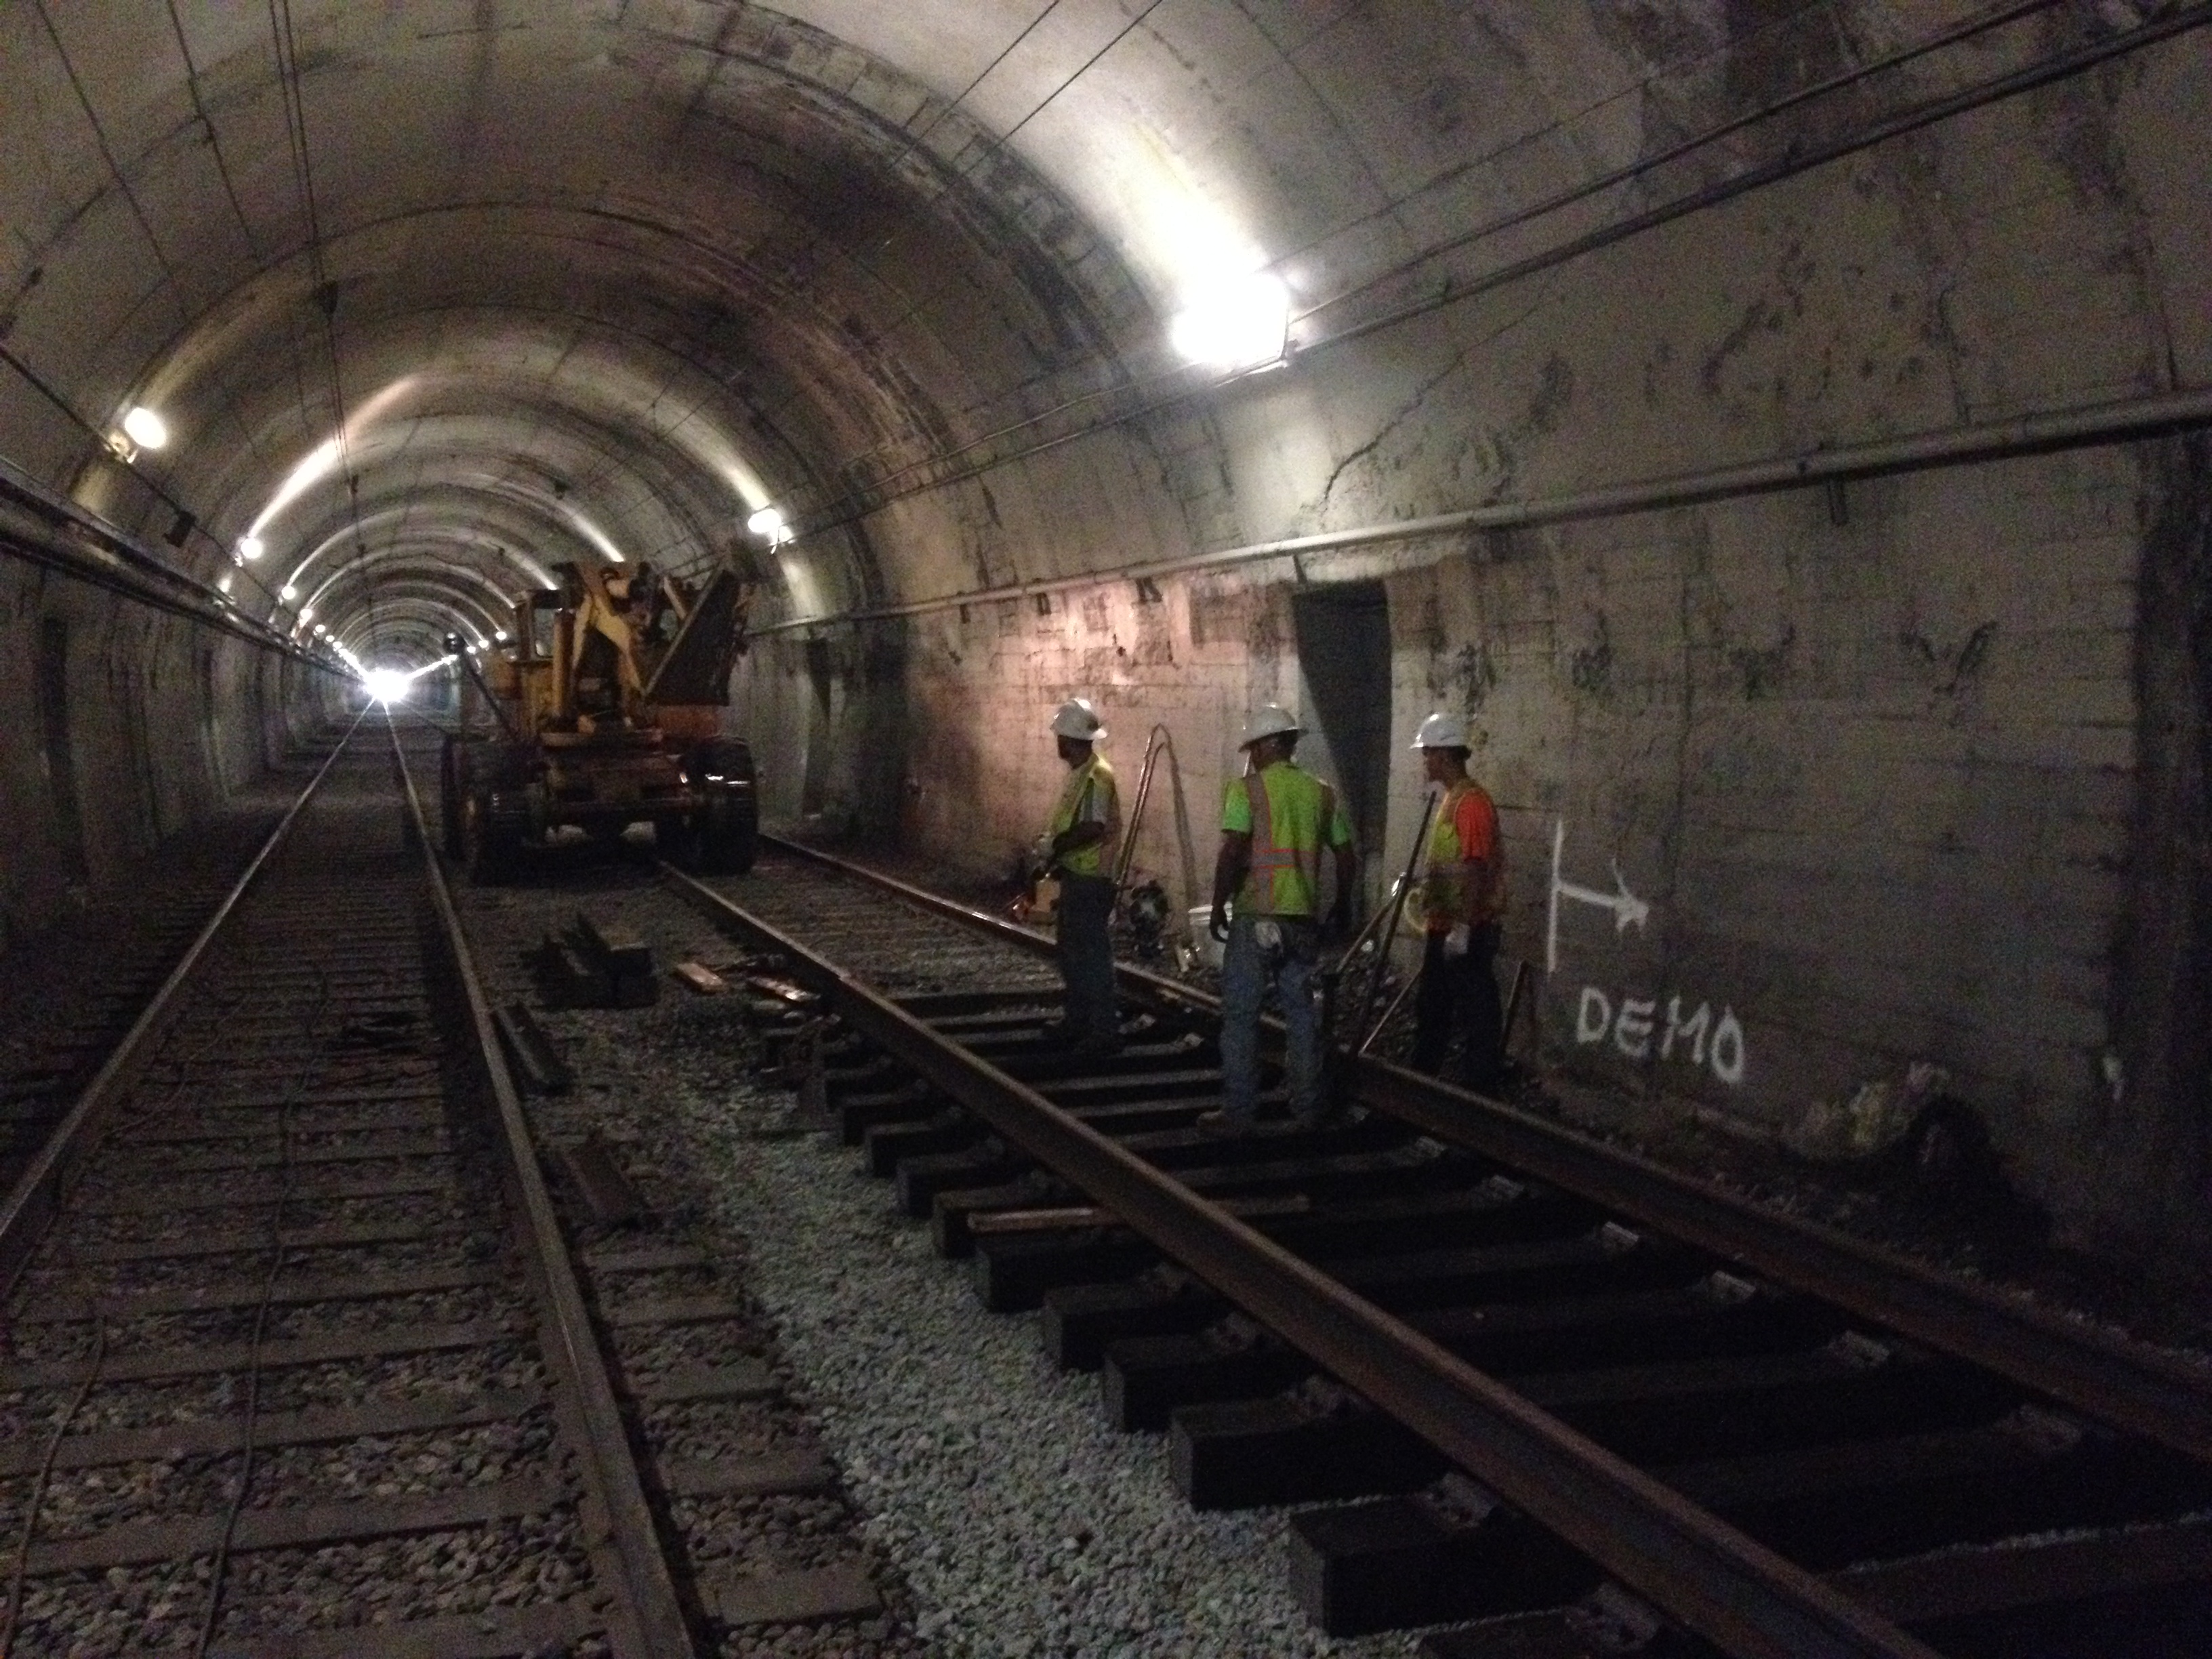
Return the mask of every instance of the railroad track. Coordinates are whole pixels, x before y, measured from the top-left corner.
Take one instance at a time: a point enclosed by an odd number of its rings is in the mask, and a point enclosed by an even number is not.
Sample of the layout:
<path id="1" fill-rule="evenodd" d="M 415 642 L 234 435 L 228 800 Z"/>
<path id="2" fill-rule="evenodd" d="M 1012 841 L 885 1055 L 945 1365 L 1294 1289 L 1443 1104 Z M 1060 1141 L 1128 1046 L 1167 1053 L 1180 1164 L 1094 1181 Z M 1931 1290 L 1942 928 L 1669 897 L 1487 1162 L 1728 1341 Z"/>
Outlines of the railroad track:
<path id="1" fill-rule="evenodd" d="M 2212 1373 L 1684 1179 L 1622 1152 L 1376 1061 L 1355 1067 L 1349 1117 L 1318 1130 L 1278 1120 L 1234 1139 L 1195 1127 L 1219 1091 L 1214 1003 L 1182 985 L 1122 966 L 1125 1048 L 1114 1062 L 1074 1062 L 1043 1041 L 1036 935 L 823 854 L 778 842 L 750 879 L 704 884 L 664 866 L 665 884 L 818 999 L 787 1046 L 812 1100 L 999 1310 L 1042 1307 L 1047 1343 L 1060 1364 L 1099 1370 L 1106 1411 L 1122 1427 L 1166 1431 L 1177 1484 L 1201 1507 L 1310 1504 L 1294 1517 L 1294 1592 L 1335 1634 L 1450 1620 L 1486 1620 L 1427 1641 L 1436 1659 L 1505 1654 L 2172 1656 L 2212 1644 Z M 900 902 L 855 905 L 855 882 Z"/>
<path id="2" fill-rule="evenodd" d="M 0 1193 L 11 1187 L 152 996 L 265 836 L 283 807 L 265 811 L 258 791 L 243 805 L 187 836 L 173 836 L 140 865 L 137 875 L 158 874 L 159 881 L 122 879 L 113 891 L 34 937 L 17 940 L 0 965 Z M 325 756 L 308 746 L 291 757 L 287 766 L 311 772 Z"/>
<path id="3" fill-rule="evenodd" d="M 777 1571 L 725 1543 L 709 1564 L 670 1515 L 672 1499 L 820 1488 L 826 1476 L 785 1455 L 718 1456 L 712 1416 L 777 1399 L 780 1384 L 759 1353 L 695 1335 L 738 1316 L 678 1238 L 638 1232 L 572 1247 L 574 1218 L 548 1187 L 414 793 L 426 754 L 375 721 L 337 746 L 154 1001 L 0 1205 L 0 1650 L 9 1654 L 165 1652 L 293 1659 L 318 1656 L 689 1655 L 719 1650 L 733 1628 L 874 1610 L 873 1588 L 847 1575 Z"/>

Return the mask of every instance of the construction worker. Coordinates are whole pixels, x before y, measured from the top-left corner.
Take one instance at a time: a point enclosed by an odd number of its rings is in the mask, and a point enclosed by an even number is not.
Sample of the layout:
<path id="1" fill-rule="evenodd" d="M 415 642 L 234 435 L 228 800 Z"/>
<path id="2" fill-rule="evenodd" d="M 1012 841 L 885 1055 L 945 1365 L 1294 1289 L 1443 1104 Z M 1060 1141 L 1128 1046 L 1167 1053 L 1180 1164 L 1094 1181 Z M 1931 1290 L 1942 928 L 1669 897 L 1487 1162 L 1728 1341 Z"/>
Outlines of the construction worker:
<path id="1" fill-rule="evenodd" d="M 1466 769 L 1470 751 L 1463 721 L 1437 712 L 1423 720 L 1411 745 L 1421 754 L 1426 781 L 1444 790 L 1429 835 L 1426 866 L 1420 890 L 1427 938 L 1417 1000 L 1413 1068 L 1439 1076 L 1455 1034 L 1465 1036 L 1461 1079 L 1472 1090 L 1493 1091 L 1502 1080 L 1504 1060 L 1501 1001 L 1494 969 L 1504 906 L 1504 855 L 1494 803 Z"/>
<path id="2" fill-rule="evenodd" d="M 1060 704 L 1050 726 L 1060 758 L 1070 769 L 1047 830 L 1035 848 L 1040 866 L 1061 884 L 1057 914 L 1058 945 L 1066 987 L 1066 1016 L 1060 1034 L 1079 1055 L 1102 1057 L 1117 1051 L 1120 1042 L 1109 924 L 1115 893 L 1109 872 L 1122 825 L 1114 769 L 1095 748 L 1108 734 L 1091 702 L 1077 696 Z"/>
<path id="3" fill-rule="evenodd" d="M 1335 891 L 1329 922 L 1340 933 L 1348 922 L 1357 870 L 1349 822 L 1330 787 L 1291 763 L 1301 725 L 1279 705 L 1265 705 L 1247 721 L 1239 747 L 1249 756 L 1249 770 L 1225 790 L 1210 922 L 1214 938 L 1225 940 L 1223 998 L 1224 1108 L 1200 1120 L 1208 1129 L 1243 1130 L 1256 1119 L 1257 1026 L 1268 983 L 1277 986 L 1287 1035 L 1287 1066 L 1292 1115 L 1310 1122 L 1322 1115 L 1321 1077 L 1322 1037 L 1315 998 L 1323 848 L 1334 850 Z"/>

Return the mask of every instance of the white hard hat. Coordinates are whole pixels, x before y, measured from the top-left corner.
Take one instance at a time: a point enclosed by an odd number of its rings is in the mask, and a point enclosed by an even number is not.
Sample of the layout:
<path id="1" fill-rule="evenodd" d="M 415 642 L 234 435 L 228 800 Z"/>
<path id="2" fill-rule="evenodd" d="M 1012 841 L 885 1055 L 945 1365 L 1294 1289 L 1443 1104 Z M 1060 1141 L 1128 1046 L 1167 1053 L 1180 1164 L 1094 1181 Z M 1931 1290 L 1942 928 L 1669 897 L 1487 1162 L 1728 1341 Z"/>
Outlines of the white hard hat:
<path id="1" fill-rule="evenodd" d="M 1431 714 L 1422 721 L 1410 746 L 1416 750 L 1439 748 L 1472 748 L 1468 741 L 1464 722 L 1443 712 Z"/>
<path id="2" fill-rule="evenodd" d="M 1062 702 L 1049 726 L 1054 736 L 1083 741 L 1094 742 L 1105 738 L 1107 732 L 1091 702 L 1086 698 L 1074 697 Z"/>
<path id="3" fill-rule="evenodd" d="M 1282 735 L 1300 733 L 1305 729 L 1297 719 L 1279 705 L 1268 702 L 1249 715 L 1238 744 L 1241 750 L 1264 739 Z"/>

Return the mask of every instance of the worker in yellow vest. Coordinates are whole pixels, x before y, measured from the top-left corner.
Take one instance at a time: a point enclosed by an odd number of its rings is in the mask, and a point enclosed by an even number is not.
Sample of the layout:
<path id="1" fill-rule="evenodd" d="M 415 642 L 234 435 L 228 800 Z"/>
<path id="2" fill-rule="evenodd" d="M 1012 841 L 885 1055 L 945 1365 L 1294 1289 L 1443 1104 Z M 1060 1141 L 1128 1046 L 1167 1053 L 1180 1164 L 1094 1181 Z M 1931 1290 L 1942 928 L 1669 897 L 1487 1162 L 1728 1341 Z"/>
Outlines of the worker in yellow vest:
<path id="1" fill-rule="evenodd" d="M 1357 871 L 1349 820 L 1330 787 L 1291 763 L 1302 726 L 1286 710 L 1269 703 L 1248 720 L 1240 746 L 1249 757 L 1249 770 L 1225 791 L 1210 921 L 1213 936 L 1226 941 L 1223 977 L 1224 1107 L 1200 1120 L 1206 1128 L 1236 1131 L 1249 1127 L 1256 1118 L 1258 1021 L 1270 981 L 1278 989 L 1286 1033 L 1286 1066 L 1292 1115 L 1310 1122 L 1321 1115 L 1322 1032 L 1316 1000 L 1324 847 L 1334 854 L 1335 884 L 1329 923 L 1340 933 L 1348 923 Z"/>
<path id="2" fill-rule="evenodd" d="M 1430 834 L 1420 894 L 1427 934 L 1418 995 L 1413 1066 L 1430 1075 L 1440 1075 L 1454 1037 L 1464 1036 L 1461 1079 L 1471 1089 L 1491 1091 L 1499 1086 L 1504 1066 L 1502 1005 L 1494 968 L 1505 902 L 1504 852 L 1494 802 L 1466 769 L 1471 751 L 1463 722 L 1440 712 L 1423 720 L 1411 746 L 1421 753 L 1426 781 L 1443 790 Z"/>
<path id="3" fill-rule="evenodd" d="M 1040 865 L 1060 884 L 1056 923 L 1060 958 L 1066 986 L 1065 1021 L 1059 1035 L 1084 1057 L 1103 1057 L 1118 1050 L 1120 1040 L 1109 925 L 1115 892 L 1110 872 L 1122 825 L 1114 769 L 1095 749 L 1108 733 L 1090 701 L 1077 696 L 1060 704 L 1050 726 L 1060 759 L 1069 769 L 1048 829 L 1036 849 Z"/>

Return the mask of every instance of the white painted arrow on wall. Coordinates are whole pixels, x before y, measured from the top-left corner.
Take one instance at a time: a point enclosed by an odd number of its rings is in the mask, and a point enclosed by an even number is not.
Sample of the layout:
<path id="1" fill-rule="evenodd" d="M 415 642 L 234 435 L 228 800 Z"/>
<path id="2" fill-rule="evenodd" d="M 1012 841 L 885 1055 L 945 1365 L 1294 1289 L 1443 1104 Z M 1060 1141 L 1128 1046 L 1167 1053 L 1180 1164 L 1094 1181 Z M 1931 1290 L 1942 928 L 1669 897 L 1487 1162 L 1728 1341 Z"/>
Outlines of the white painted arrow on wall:
<path id="1" fill-rule="evenodd" d="M 1559 905 L 1563 897 L 1613 912 L 1617 934 L 1632 926 L 1641 928 L 1648 923 L 1650 904 L 1632 893 L 1614 860 L 1612 866 L 1617 890 L 1609 892 L 1564 880 L 1562 875 L 1565 828 L 1563 819 L 1555 820 L 1547 933 L 1547 972 L 1557 972 Z"/>

